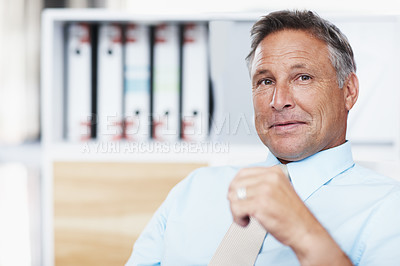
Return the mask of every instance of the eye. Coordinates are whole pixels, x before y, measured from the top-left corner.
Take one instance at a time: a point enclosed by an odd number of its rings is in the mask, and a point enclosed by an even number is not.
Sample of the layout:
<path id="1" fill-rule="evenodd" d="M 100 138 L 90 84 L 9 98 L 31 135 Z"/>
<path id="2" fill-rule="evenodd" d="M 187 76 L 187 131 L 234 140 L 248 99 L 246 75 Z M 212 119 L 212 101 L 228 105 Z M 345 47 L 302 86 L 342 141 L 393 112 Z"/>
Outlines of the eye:
<path id="1" fill-rule="evenodd" d="M 301 81 L 306 81 L 311 80 L 311 77 L 308 75 L 300 75 L 298 79 Z"/>
<path id="2" fill-rule="evenodd" d="M 273 85 L 273 81 L 269 79 L 263 79 L 261 80 L 260 80 L 259 84 L 268 86 Z"/>

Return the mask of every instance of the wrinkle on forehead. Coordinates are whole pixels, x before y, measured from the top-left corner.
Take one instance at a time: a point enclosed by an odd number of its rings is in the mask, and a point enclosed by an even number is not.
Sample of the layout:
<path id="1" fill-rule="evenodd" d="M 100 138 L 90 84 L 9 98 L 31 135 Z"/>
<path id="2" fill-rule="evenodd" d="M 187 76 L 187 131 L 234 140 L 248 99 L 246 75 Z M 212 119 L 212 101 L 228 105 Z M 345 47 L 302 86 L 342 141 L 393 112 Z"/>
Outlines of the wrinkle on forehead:
<path id="1" fill-rule="evenodd" d="M 274 64 L 278 61 L 285 62 L 286 66 L 291 64 L 298 65 L 300 62 L 305 65 L 314 64 L 316 57 L 325 60 L 331 64 L 329 57 L 329 51 L 327 45 L 322 41 L 316 38 L 308 32 L 299 30 L 284 30 L 269 35 L 262 40 L 256 49 L 251 69 L 251 76 L 257 75 L 258 71 L 263 71 L 263 65 L 269 65 Z M 315 41 L 321 45 L 315 45 Z"/>

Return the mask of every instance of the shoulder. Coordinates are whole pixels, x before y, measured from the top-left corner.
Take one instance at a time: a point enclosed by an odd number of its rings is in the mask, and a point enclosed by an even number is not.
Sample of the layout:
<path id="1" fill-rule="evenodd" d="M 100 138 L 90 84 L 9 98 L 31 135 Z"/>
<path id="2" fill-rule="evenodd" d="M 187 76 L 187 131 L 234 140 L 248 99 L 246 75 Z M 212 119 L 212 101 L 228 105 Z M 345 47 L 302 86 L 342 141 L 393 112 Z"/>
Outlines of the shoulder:
<path id="1" fill-rule="evenodd" d="M 396 180 L 376 172 L 368 168 L 356 164 L 338 176 L 331 183 L 334 187 L 335 192 L 339 192 L 341 205 L 343 213 L 347 211 L 351 214 L 346 223 L 350 229 L 342 238 L 347 238 L 353 232 L 357 232 L 355 240 L 351 245 L 351 250 L 348 251 L 352 258 L 354 264 L 359 265 L 398 265 L 394 261 L 398 261 L 399 257 L 395 247 L 399 247 L 400 241 L 400 212 L 396 211 L 400 205 L 400 183 Z"/>
<path id="2" fill-rule="evenodd" d="M 327 187 L 331 187 L 335 192 L 340 192 L 342 197 L 354 199 L 355 203 L 359 204 L 363 203 L 365 208 L 377 208 L 379 205 L 393 197 L 393 201 L 400 196 L 400 182 L 392 178 L 388 177 L 362 166 L 356 164 L 336 177 L 329 183 Z"/>
<path id="3" fill-rule="evenodd" d="M 400 212 L 393 213 L 393 210 L 398 208 L 400 205 L 400 182 L 394 179 L 381 174 L 362 166 L 357 164 L 348 172 L 349 178 L 358 189 L 354 189 L 355 195 L 360 196 L 360 200 L 363 195 L 368 198 L 376 200 L 372 206 L 373 208 L 373 212 L 370 218 L 377 217 L 382 217 L 387 218 L 396 216 L 398 221 L 400 222 Z"/>
<path id="4" fill-rule="evenodd" d="M 337 178 L 337 182 L 341 184 L 348 185 L 358 185 L 371 186 L 386 187 L 389 189 L 393 188 L 395 190 L 400 190 L 400 182 L 394 179 L 381 174 L 368 168 L 362 166 L 358 164 L 353 164 L 355 165 L 343 173 Z"/>

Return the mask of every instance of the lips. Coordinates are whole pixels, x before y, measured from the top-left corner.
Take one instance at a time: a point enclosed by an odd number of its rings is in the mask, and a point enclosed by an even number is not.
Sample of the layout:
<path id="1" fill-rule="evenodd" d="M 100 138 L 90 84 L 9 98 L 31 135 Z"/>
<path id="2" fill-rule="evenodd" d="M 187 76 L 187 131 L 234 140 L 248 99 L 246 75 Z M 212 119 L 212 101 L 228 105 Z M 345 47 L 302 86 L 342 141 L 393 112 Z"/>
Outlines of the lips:
<path id="1" fill-rule="evenodd" d="M 301 121 L 279 121 L 281 122 L 276 122 L 271 125 L 270 128 L 276 128 L 291 127 L 299 125 L 307 124 L 305 122 Z"/>

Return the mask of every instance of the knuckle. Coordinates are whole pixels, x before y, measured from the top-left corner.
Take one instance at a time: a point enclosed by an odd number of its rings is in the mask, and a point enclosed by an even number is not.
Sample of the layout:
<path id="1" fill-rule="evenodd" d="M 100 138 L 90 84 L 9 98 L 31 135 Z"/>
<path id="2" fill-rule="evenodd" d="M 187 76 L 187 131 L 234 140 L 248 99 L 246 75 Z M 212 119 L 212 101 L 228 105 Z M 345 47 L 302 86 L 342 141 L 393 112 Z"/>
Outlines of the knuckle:
<path id="1" fill-rule="evenodd" d="M 269 176 L 271 177 L 269 178 L 271 183 L 275 185 L 280 183 L 281 179 L 281 178 L 278 172 L 275 172 Z"/>
<path id="2" fill-rule="evenodd" d="M 253 217 L 257 217 L 258 213 L 257 209 L 253 209 L 249 211 L 249 216 Z"/>
<path id="3" fill-rule="evenodd" d="M 248 169 L 245 168 L 241 168 L 238 172 L 236 176 L 239 177 L 241 177 L 247 175 Z"/>
<path id="4" fill-rule="evenodd" d="M 234 201 L 236 199 L 235 195 L 236 194 L 232 192 L 234 191 L 229 191 L 227 197 L 229 201 Z"/>
<path id="5" fill-rule="evenodd" d="M 236 181 L 234 181 L 236 180 L 232 181 L 230 185 L 229 184 L 228 193 L 236 193 L 236 191 L 238 187 L 238 185 Z"/>
<path id="6" fill-rule="evenodd" d="M 231 208 L 231 212 L 234 217 L 239 216 L 242 214 L 241 208 L 240 208 L 239 204 L 235 203 L 233 203 L 232 205 L 231 203 L 230 210 Z"/>
<path id="7" fill-rule="evenodd" d="M 266 216 L 265 213 L 261 212 L 256 212 L 253 217 L 257 220 L 260 221 L 265 220 Z"/>
<path id="8" fill-rule="evenodd" d="M 265 182 L 260 185 L 260 189 L 261 189 L 263 193 L 261 194 L 266 195 L 268 195 L 266 196 L 270 195 L 270 194 L 272 190 L 272 189 L 269 183 Z"/>
<path id="9" fill-rule="evenodd" d="M 260 197 L 259 199 L 258 197 L 257 203 L 257 207 L 258 205 L 259 209 L 264 211 L 268 209 L 269 205 L 268 203 L 268 199 L 264 197 Z"/>

